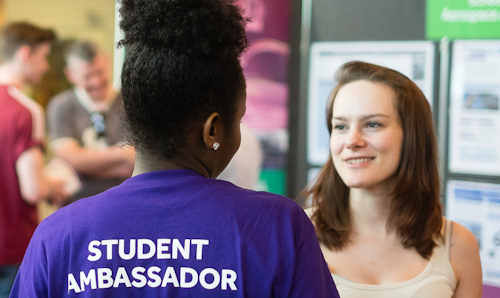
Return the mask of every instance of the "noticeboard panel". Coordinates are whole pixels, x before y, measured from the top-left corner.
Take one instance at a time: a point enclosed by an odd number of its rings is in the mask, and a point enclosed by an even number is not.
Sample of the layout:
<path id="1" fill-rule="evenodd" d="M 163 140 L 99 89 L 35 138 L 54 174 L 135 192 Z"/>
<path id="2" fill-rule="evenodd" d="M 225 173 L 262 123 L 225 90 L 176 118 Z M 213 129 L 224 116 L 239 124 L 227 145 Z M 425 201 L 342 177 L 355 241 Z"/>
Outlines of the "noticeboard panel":
<path id="1" fill-rule="evenodd" d="M 449 123 L 449 171 L 453 173 L 500 176 L 500 45 L 500 41 L 479 41 L 468 40 L 453 42 L 451 69 Z"/>

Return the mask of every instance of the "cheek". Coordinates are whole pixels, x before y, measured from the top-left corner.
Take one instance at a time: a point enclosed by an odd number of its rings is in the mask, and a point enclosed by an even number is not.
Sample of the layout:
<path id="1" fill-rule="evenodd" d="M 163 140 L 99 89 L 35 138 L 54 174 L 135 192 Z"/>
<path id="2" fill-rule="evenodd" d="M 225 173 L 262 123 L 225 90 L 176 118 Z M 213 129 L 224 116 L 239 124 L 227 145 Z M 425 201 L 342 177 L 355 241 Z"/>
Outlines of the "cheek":
<path id="1" fill-rule="evenodd" d="M 342 151 L 342 147 L 343 148 L 341 140 L 339 136 L 335 137 L 335 142 L 333 137 L 330 138 L 330 153 L 332 157 L 333 166 L 338 169 L 342 168 L 341 167 L 341 159 L 340 155 Z"/>
<path id="2" fill-rule="evenodd" d="M 240 127 L 240 123 L 238 122 L 233 128 L 232 132 L 233 144 L 232 143 L 233 154 L 237 152 L 241 145 L 241 136 L 242 138 Z"/>
<path id="3" fill-rule="evenodd" d="M 241 145 L 241 135 L 238 130 L 238 137 L 236 138 L 235 151 L 236 154 L 236 151 L 238 151 Z"/>
<path id="4" fill-rule="evenodd" d="M 394 154 L 395 153 L 400 151 L 401 150 L 401 146 L 402 140 L 401 135 L 398 133 L 386 133 L 384 134 L 379 135 L 375 138 L 370 138 L 369 142 L 371 146 L 377 150 L 379 152 L 390 152 Z"/>
<path id="5" fill-rule="evenodd" d="M 371 143 L 375 150 L 383 155 L 387 163 L 391 165 L 391 167 L 397 167 L 400 163 L 402 147 L 402 136 L 397 134 L 391 134 L 385 136 L 382 138 L 377 139 L 377 141 Z"/>
<path id="6" fill-rule="evenodd" d="M 333 134 L 330 138 L 330 151 L 332 156 L 335 157 L 335 156 L 340 154 L 342 150 L 342 142 L 341 137 L 337 136 L 334 137 Z"/>

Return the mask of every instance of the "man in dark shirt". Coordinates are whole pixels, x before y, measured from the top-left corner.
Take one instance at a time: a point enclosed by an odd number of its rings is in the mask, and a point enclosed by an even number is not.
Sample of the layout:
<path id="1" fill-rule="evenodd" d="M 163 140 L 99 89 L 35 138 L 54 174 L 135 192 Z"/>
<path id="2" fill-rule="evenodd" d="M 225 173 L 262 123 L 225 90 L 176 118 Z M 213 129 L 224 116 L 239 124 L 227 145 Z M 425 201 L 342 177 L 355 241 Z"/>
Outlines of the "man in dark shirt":
<path id="1" fill-rule="evenodd" d="M 81 189 L 73 194 L 70 201 L 97 194 L 120 183 L 131 174 L 133 168 L 134 150 L 129 147 L 119 146 L 124 140 L 124 134 L 121 123 L 121 101 L 120 94 L 114 91 L 111 85 L 110 74 L 111 70 L 108 57 L 93 43 L 86 41 L 76 41 L 67 49 L 65 74 L 75 87 L 58 94 L 50 103 L 47 110 L 47 117 L 51 149 L 56 156 L 66 161 L 77 173 L 81 182 Z"/>

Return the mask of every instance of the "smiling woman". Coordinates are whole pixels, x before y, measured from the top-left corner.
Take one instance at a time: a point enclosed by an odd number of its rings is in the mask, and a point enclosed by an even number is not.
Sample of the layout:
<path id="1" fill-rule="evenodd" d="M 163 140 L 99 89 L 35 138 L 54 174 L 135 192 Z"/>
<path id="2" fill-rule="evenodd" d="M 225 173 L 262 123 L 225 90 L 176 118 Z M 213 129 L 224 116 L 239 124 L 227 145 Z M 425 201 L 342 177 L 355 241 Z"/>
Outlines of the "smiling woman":
<path id="1" fill-rule="evenodd" d="M 398 167 L 403 139 L 403 133 L 400 120 L 394 105 L 395 95 L 391 88 L 383 84 L 360 80 L 345 85 L 338 93 L 334 105 L 334 113 L 332 119 L 332 128 L 331 149 L 334 166 L 348 187 L 365 188 L 375 187 L 382 188 L 388 187 L 385 184 Z"/>
<path id="2" fill-rule="evenodd" d="M 308 192 L 313 197 L 313 209 L 309 211 L 326 260 L 342 297 L 351 298 L 376 297 L 481 297 L 481 272 L 477 242 L 471 232 L 459 225 L 444 219 L 439 199 L 440 187 L 437 165 L 437 151 L 431 109 L 421 90 L 409 79 L 400 73 L 388 68 L 362 62 L 350 62 L 343 65 L 337 73 L 337 86 L 331 93 L 327 109 L 327 123 L 330 134 L 330 158 L 323 168 L 316 183 Z"/>

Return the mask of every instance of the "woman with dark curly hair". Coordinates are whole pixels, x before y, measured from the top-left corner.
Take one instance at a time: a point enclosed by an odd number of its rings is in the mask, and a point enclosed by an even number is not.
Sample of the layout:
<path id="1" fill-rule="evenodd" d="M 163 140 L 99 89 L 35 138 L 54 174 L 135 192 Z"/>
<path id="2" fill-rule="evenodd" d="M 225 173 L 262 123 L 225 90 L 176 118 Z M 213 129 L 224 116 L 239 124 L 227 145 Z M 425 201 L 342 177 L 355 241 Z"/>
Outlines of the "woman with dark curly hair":
<path id="1" fill-rule="evenodd" d="M 122 90 L 126 122 L 129 129 L 131 141 L 137 151 L 133 176 L 120 185 L 98 195 L 80 200 L 60 210 L 42 222 L 32 239 L 15 282 L 12 297 L 125 297 L 338 297 L 309 219 L 293 201 L 280 196 L 239 188 L 228 182 L 214 179 L 223 170 L 240 145 L 240 122 L 245 110 L 245 82 L 239 60 L 240 55 L 246 46 L 244 23 L 239 10 L 230 0 L 122 0 L 120 11 L 122 18 L 120 25 L 126 35 L 120 44 L 125 47 L 126 55 L 122 76 Z"/>
<path id="2" fill-rule="evenodd" d="M 440 201 L 440 185 L 437 164 L 437 151 L 431 109 L 423 93 L 412 81 L 397 71 L 379 66 L 362 62 L 350 62 L 343 65 L 337 73 L 337 86 L 331 93 L 327 111 L 327 123 L 330 134 L 330 157 L 309 193 L 313 199 L 313 208 L 309 210 L 326 260 L 342 298 L 359 298 L 416 297 L 435 298 L 481 297 L 481 270 L 477 242 L 472 233 L 459 224 L 443 219 Z"/>

